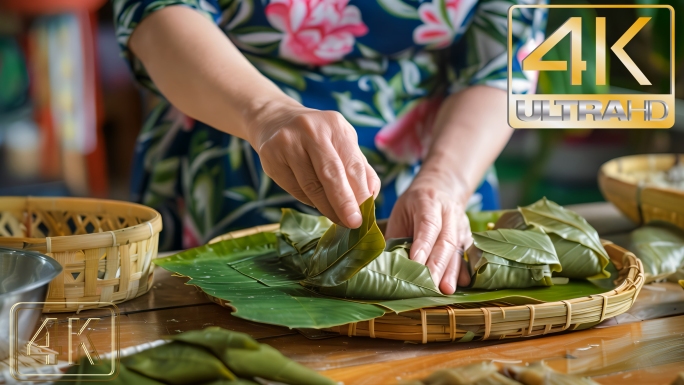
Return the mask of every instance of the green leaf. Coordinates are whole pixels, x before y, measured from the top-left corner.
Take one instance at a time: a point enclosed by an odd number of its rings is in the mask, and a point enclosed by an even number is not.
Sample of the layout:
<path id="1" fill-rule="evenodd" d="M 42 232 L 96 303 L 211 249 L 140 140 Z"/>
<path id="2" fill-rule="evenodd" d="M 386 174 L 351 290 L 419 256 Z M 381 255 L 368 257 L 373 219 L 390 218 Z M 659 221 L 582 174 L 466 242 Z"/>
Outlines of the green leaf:
<path id="1" fill-rule="evenodd" d="M 205 382 L 218 379 L 234 380 L 237 378 L 220 360 L 205 349 L 200 347 L 178 342 L 173 342 L 139 352 L 131 356 L 121 358 L 121 364 L 131 370 L 150 378 L 174 385 L 179 385 Z"/>
<path id="2" fill-rule="evenodd" d="M 369 197 L 360 207 L 361 215 L 363 219 L 362 223 L 357 229 L 350 229 L 334 224 L 327 230 L 321 238 L 311 259 L 310 266 L 305 283 L 314 286 L 336 286 L 346 281 L 352 277 L 360 270 L 380 255 L 385 247 L 384 237 L 377 225 L 375 218 L 375 209 L 373 197 Z"/>
<path id="3" fill-rule="evenodd" d="M 488 230 L 488 223 L 496 223 L 499 219 L 504 213 L 504 211 L 481 211 L 479 212 L 468 212 L 466 213 L 469 220 L 470 228 L 472 232 L 480 232 Z"/>
<path id="4" fill-rule="evenodd" d="M 507 260 L 525 264 L 538 264 L 555 265 L 560 272 L 560 266 L 552 243 L 545 233 L 533 231 L 524 231 L 512 229 L 498 229 L 473 234 L 474 245 L 481 250 Z"/>
<path id="5" fill-rule="evenodd" d="M 478 289 L 524 288 L 532 286 L 551 286 L 551 271 L 560 271 L 561 267 L 551 241 L 547 235 L 541 231 L 525 231 L 513 229 L 498 229 L 479 233 L 473 233 L 474 244 L 467 250 L 467 255 L 472 277 L 471 287 Z"/>
<path id="6" fill-rule="evenodd" d="M 380 299 L 384 300 L 401 299 L 420 297 L 441 296 L 441 293 L 434 283 L 427 266 L 408 259 L 407 248 L 398 244 L 392 251 L 386 251 L 362 269 L 350 279 L 340 285 L 320 288 L 320 292 L 327 295 L 351 299 Z"/>
<path id="7" fill-rule="evenodd" d="M 280 223 L 280 231 L 283 235 L 292 245 L 298 252 L 304 252 L 311 248 L 315 247 L 318 241 L 323 235 L 333 224 L 329 219 L 323 216 L 317 216 L 300 213 L 298 211 L 286 208 L 282 210 L 282 217 Z"/>
<path id="8" fill-rule="evenodd" d="M 519 209 L 527 225 L 533 226 L 541 229 L 548 234 L 555 234 L 571 243 L 554 240 L 554 244 L 558 246 L 557 254 L 563 268 L 562 272 L 556 275 L 572 278 L 596 278 L 609 276 L 605 269 L 611 260 L 602 245 L 596 230 L 577 214 L 560 206 L 544 198 L 533 204 Z M 572 242 L 583 247 L 572 247 Z M 592 252 L 582 250 L 588 247 Z M 594 268 L 589 269 L 590 265 Z"/>
<path id="9" fill-rule="evenodd" d="M 174 340 L 203 347 L 210 351 L 238 376 L 244 378 L 252 378 L 257 377 L 276 382 L 286 384 L 317 385 L 334 385 L 335 382 L 283 356 L 280 352 L 266 344 L 261 344 L 245 334 L 231 331 L 216 327 L 211 327 L 201 330 L 191 331 L 170 337 Z"/>
<path id="10" fill-rule="evenodd" d="M 673 225 L 663 222 L 654 222 L 635 230 L 630 235 L 630 244 L 628 248 L 642 261 L 647 282 L 668 277 L 670 275 L 676 273 L 679 268 L 684 268 L 684 231 Z"/>

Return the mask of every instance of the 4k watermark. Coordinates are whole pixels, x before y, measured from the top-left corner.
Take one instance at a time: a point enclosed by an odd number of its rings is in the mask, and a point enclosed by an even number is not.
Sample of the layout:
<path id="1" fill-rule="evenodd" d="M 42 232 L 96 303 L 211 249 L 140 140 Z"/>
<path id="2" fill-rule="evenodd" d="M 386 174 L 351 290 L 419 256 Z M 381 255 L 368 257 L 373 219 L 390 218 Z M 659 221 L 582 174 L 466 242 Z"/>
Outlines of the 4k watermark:
<path id="1" fill-rule="evenodd" d="M 674 9 L 668 5 L 515 5 L 508 10 L 508 64 L 511 69 L 514 52 L 512 45 L 512 14 L 518 9 L 529 8 L 566 9 L 589 8 L 647 8 L 668 9 L 670 14 L 669 37 L 670 51 L 670 92 L 666 94 L 649 94 L 645 93 L 623 94 L 512 94 L 512 70 L 508 75 L 508 120 L 511 127 L 516 128 L 672 128 L 675 119 L 674 106 Z M 649 17 L 637 17 L 628 29 L 610 47 L 606 41 L 606 17 L 596 17 L 591 20 L 580 17 L 570 17 L 542 43 L 522 60 L 522 71 L 570 71 L 570 85 L 582 85 L 582 74 L 590 64 L 594 66 L 596 86 L 606 85 L 606 57 L 611 51 L 641 86 L 651 85 L 650 81 L 623 48 L 645 27 L 654 21 Z M 544 56 L 565 37 L 570 39 L 569 60 L 544 60 Z M 582 58 L 582 44 L 587 39 L 594 39 L 596 56 L 593 64 Z M 582 36 L 582 23 L 594 23 L 595 36 Z"/>
<path id="2" fill-rule="evenodd" d="M 119 333 L 118 324 L 119 310 L 113 303 L 89 302 L 67 303 L 67 305 L 83 305 L 87 307 L 98 306 L 97 310 L 86 312 L 82 315 L 51 313 L 42 314 L 41 320 L 37 328 L 33 325 L 22 324 L 20 320 L 29 318 L 27 312 L 42 313 L 44 302 L 19 302 L 12 307 L 10 313 L 10 373 L 16 380 L 33 381 L 51 376 L 60 377 L 62 381 L 76 380 L 107 381 L 114 379 L 118 375 L 119 361 Z M 99 366 L 98 370 L 91 371 L 87 374 L 51 374 L 39 373 L 20 363 L 29 360 L 44 365 L 88 365 Z M 31 328 L 29 341 L 20 341 L 18 335 L 29 335 L 22 328 Z"/>

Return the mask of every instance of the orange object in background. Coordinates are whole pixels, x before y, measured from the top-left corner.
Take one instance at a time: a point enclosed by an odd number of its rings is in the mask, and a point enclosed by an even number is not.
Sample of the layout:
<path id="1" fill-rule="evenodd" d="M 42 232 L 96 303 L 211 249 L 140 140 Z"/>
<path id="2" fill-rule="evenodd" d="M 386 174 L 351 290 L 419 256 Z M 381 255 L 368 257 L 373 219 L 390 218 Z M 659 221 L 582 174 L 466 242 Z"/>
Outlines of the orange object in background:
<path id="1" fill-rule="evenodd" d="M 29 15 L 39 15 L 61 13 L 77 10 L 96 11 L 106 3 L 106 0 L 0 0 L 0 8 L 19 13 Z"/>

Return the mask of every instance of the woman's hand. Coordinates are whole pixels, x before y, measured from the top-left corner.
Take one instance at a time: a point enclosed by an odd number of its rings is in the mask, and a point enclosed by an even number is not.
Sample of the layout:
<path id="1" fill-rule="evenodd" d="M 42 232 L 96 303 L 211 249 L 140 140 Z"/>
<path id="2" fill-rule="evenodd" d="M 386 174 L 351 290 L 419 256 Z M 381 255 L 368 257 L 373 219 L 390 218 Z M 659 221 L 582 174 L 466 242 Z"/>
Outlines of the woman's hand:
<path id="1" fill-rule="evenodd" d="M 277 103 L 271 103 L 256 115 L 247 138 L 260 157 L 264 171 L 280 186 L 300 201 L 316 208 L 335 223 L 351 228 L 358 228 L 363 220 L 358 206 L 372 195 L 377 196 L 380 189 L 380 180 L 360 150 L 356 132 L 340 113 L 333 111 L 322 111 L 306 108 L 294 103 L 288 103 L 275 107 Z"/>
<path id="2" fill-rule="evenodd" d="M 444 294 L 453 294 L 458 286 L 467 286 L 470 282 L 470 277 L 463 263 L 462 252 L 472 242 L 469 223 L 464 210 L 464 206 L 452 186 L 448 186 L 443 175 L 420 172 L 406 192 L 400 196 L 390 216 L 386 233 L 386 238 L 413 237 L 413 242 L 410 252 L 410 259 L 428 266 L 434 281 Z"/>

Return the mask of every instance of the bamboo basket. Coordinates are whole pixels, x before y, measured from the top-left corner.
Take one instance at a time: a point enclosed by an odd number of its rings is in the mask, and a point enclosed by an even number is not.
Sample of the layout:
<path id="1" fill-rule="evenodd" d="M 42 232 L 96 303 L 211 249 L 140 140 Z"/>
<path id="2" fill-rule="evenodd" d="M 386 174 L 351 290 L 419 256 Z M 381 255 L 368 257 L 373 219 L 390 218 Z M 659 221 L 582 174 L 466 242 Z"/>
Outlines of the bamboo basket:
<path id="1" fill-rule="evenodd" d="M 344 335 L 399 340 L 419 343 L 457 341 L 504 339 L 544 335 L 570 330 L 577 330 L 593 326 L 608 318 L 624 313 L 631 307 L 644 284 L 644 272 L 642 263 L 634 254 L 608 241 L 602 241 L 609 256 L 619 272 L 616 288 L 606 293 L 563 301 L 519 306 L 509 306 L 505 304 L 488 304 L 484 307 L 462 308 L 451 306 L 429 307 L 401 313 L 389 313 L 375 319 L 329 328 L 324 330 Z M 242 237 L 262 232 L 273 232 L 279 229 L 278 223 L 232 232 L 212 239 L 209 243 Z M 212 301 L 222 306 L 232 309 L 228 301 L 208 295 Z M 385 226 L 379 223 L 381 229 Z"/>
<path id="2" fill-rule="evenodd" d="M 600 169 L 598 179 L 600 188 L 604 197 L 611 202 L 636 224 L 645 224 L 655 220 L 666 221 L 684 229 L 684 191 L 682 190 L 650 186 L 638 180 L 629 173 L 635 172 L 658 171 L 664 171 L 674 166 L 678 157 L 684 160 L 684 154 L 651 154 L 622 157 L 612 160 L 604 164 Z"/>
<path id="3" fill-rule="evenodd" d="M 97 307 L 97 305 L 81 305 L 77 302 L 101 302 L 120 303 L 146 293 L 152 287 L 154 266 L 151 262 L 158 254 L 158 237 L 162 227 L 161 215 L 155 210 L 141 205 L 124 202 L 92 199 L 65 198 L 0 197 L 0 246 L 41 252 L 57 260 L 64 269 L 50 284 L 43 312 L 71 312 Z"/>

